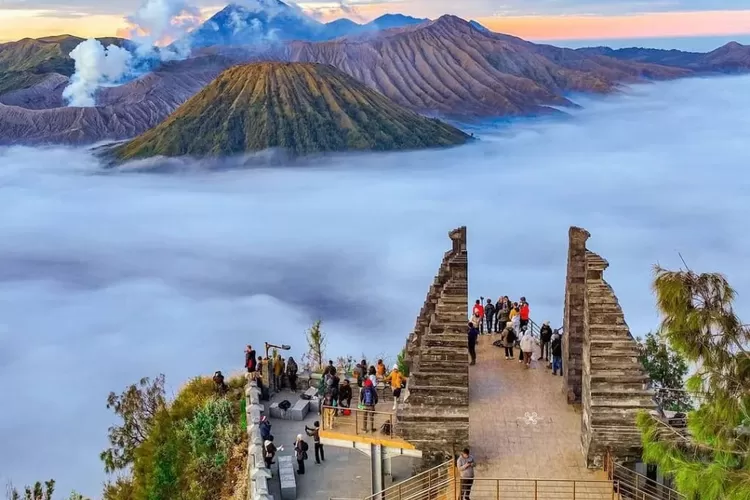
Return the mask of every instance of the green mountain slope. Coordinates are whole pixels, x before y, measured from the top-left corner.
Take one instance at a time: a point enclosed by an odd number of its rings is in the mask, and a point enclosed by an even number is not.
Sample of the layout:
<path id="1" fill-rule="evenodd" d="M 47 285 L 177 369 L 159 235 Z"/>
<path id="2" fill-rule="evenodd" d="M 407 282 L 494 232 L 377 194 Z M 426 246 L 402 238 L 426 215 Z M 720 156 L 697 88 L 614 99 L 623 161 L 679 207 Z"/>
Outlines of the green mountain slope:
<path id="1" fill-rule="evenodd" d="M 14 42 L 0 44 L 0 94 L 9 91 L 32 86 L 42 80 L 50 73 L 56 73 L 71 77 L 75 69 L 75 63 L 69 56 L 70 52 L 85 39 L 69 35 L 60 35 L 35 39 L 27 38 Z M 126 40 L 115 38 L 99 38 L 100 42 L 106 46 L 112 44 L 118 45 L 128 44 Z"/>
<path id="2" fill-rule="evenodd" d="M 311 63 L 269 63 L 236 66 L 225 71 L 199 93 L 180 107 L 161 124 L 129 142 L 112 150 L 116 158 L 123 159 L 140 158 L 158 155 L 168 156 L 189 155 L 194 156 L 225 155 L 280 147 L 297 154 L 352 150 L 397 150 L 456 145 L 466 142 L 468 137 L 465 133 L 436 119 L 425 118 L 396 104 L 386 97 L 331 66 Z"/>

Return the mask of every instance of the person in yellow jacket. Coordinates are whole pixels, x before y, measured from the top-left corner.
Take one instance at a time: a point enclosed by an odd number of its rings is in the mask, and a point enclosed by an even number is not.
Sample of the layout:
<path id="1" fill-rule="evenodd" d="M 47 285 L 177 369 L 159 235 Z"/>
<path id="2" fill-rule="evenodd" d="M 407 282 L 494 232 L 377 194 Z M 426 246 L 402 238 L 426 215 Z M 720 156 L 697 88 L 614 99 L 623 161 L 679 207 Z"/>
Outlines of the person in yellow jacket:
<path id="1" fill-rule="evenodd" d="M 377 360 L 376 369 L 376 378 L 378 382 L 383 381 L 386 375 L 386 367 L 382 359 Z"/>
<path id="2" fill-rule="evenodd" d="M 509 319 L 512 323 L 513 318 L 517 315 L 519 314 L 519 310 L 518 303 L 514 303 L 512 307 L 511 308 L 509 315 Z"/>
<path id="3" fill-rule="evenodd" d="M 393 409 L 395 410 L 401 393 L 402 385 L 406 382 L 407 378 L 401 374 L 399 370 L 398 365 L 394 365 L 392 370 L 390 374 L 385 378 L 385 383 L 390 382 L 391 385 L 394 403 L 393 404 Z"/>

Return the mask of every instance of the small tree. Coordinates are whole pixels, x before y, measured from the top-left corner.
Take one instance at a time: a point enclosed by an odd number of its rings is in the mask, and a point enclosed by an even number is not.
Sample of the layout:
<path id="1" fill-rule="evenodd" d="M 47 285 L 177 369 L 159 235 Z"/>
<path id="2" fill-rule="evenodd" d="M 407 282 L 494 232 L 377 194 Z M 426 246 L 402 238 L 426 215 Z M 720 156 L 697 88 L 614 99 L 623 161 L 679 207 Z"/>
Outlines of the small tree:
<path id="1" fill-rule="evenodd" d="M 399 370 L 404 376 L 409 377 L 409 366 L 406 361 L 406 350 L 404 349 L 397 355 L 397 363 Z"/>
<path id="2" fill-rule="evenodd" d="M 318 320 L 313 323 L 311 328 L 307 330 L 306 335 L 309 349 L 308 354 L 310 360 L 312 364 L 311 369 L 317 371 L 321 370 L 324 365 L 324 356 L 326 344 L 326 336 L 321 327 L 322 320 Z"/>
<path id="3" fill-rule="evenodd" d="M 12 484 L 6 485 L 6 498 L 9 500 L 52 500 L 55 486 L 55 481 L 51 479 L 42 483 L 38 481 L 32 486 L 25 486 L 23 497 L 19 492 Z"/>
<path id="4" fill-rule="evenodd" d="M 165 407 L 165 377 L 162 373 L 153 382 L 147 377 L 140 380 L 138 384 L 131 385 L 118 396 L 112 391 L 107 398 L 107 408 L 113 410 L 123 421 L 122 425 L 109 427 L 108 436 L 111 446 L 99 455 L 105 465 L 105 471 L 109 473 L 125 468 L 133 462 L 133 454 L 137 447 L 146 439 L 155 419 L 157 412 Z"/>
<path id="5" fill-rule="evenodd" d="M 748 455 L 750 448 L 750 417 L 747 410 L 750 403 L 750 334 L 733 311 L 735 293 L 724 276 L 717 274 L 697 274 L 691 271 L 668 271 L 657 267 L 654 285 L 658 307 L 663 316 L 661 332 L 672 347 L 697 368 L 686 384 L 687 391 L 700 400 L 699 407 L 688 414 L 686 436 L 645 412 L 639 415 L 638 422 L 642 435 L 645 461 L 656 464 L 668 475 L 673 477 L 677 489 L 691 499 L 747 500 L 750 496 L 750 461 Z"/>
<path id="6" fill-rule="evenodd" d="M 685 378 L 688 371 L 688 366 L 684 357 L 672 349 L 667 341 L 658 333 L 649 332 L 643 341 L 639 341 L 640 359 L 652 383 L 652 388 L 656 390 L 656 399 L 661 408 L 665 410 L 685 412 L 692 409 L 692 404 L 689 395 L 684 391 Z"/>

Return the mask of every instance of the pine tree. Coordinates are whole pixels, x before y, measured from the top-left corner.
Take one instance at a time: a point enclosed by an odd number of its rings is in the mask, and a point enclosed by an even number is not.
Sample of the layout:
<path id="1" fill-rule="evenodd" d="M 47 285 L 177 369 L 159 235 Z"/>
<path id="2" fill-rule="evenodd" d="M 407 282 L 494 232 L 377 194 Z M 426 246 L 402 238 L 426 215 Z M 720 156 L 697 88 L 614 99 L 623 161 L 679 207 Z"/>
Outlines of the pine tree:
<path id="1" fill-rule="evenodd" d="M 309 350 L 308 355 L 313 365 L 312 370 L 318 370 L 322 369 L 324 362 L 324 354 L 326 343 L 326 337 L 321 328 L 322 320 L 317 320 L 306 333 Z"/>
<path id="2" fill-rule="evenodd" d="M 687 434 L 681 434 L 650 414 L 639 414 L 638 423 L 642 433 L 645 462 L 657 464 L 665 474 L 672 476 L 677 489 L 691 499 L 750 500 L 750 463 L 748 459 L 750 420 L 747 409 L 750 402 L 750 353 L 746 350 L 750 343 L 750 335 L 733 310 L 735 293 L 723 275 L 711 273 L 699 274 L 689 271 L 670 271 L 656 267 L 654 286 L 658 308 L 663 316 L 661 332 L 672 347 L 697 369 L 687 381 L 686 389 L 699 403 L 698 408 L 688 414 Z"/>

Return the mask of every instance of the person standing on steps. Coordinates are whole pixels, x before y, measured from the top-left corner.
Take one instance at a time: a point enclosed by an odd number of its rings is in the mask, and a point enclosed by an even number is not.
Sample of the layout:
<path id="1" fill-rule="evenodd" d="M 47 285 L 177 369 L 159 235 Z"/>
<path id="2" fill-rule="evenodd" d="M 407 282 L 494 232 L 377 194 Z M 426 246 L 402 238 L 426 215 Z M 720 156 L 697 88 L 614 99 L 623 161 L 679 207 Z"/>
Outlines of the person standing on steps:
<path id="1" fill-rule="evenodd" d="M 550 343 L 552 335 L 552 331 L 549 321 L 545 321 L 540 330 L 541 351 L 541 355 L 540 359 L 543 359 L 548 362 L 551 358 L 550 351 Z"/>
<path id="2" fill-rule="evenodd" d="M 298 434 L 294 445 L 295 457 L 298 463 L 298 467 L 297 474 L 301 475 L 305 475 L 305 466 L 304 462 L 307 458 L 307 453 L 308 447 L 307 443 L 303 440 L 303 436 L 300 434 Z"/>
<path id="3" fill-rule="evenodd" d="M 562 344 L 561 337 L 557 332 L 552 335 L 550 348 L 552 356 L 552 371 L 553 375 L 557 375 L 558 369 L 561 377 L 563 375 L 562 370 Z"/>
<path id="4" fill-rule="evenodd" d="M 312 428 L 305 426 L 305 430 L 308 436 L 312 436 L 314 443 L 315 458 L 316 464 L 320 464 L 322 460 L 325 461 L 325 457 L 323 445 L 321 444 L 320 437 L 320 425 L 319 421 L 314 421 L 314 427 Z"/>
<path id="5" fill-rule="evenodd" d="M 474 480 L 474 473 L 475 463 L 474 458 L 470 453 L 469 448 L 464 448 L 461 453 L 457 461 L 456 465 L 460 473 L 460 500 L 470 500 L 470 495 Z"/>
<path id="6" fill-rule="evenodd" d="M 393 410 L 397 410 L 397 405 L 401 392 L 403 386 L 406 382 L 406 378 L 400 372 L 397 364 L 394 364 L 391 372 L 385 379 L 386 383 L 390 382 L 392 391 L 393 399 Z"/>
<path id="7" fill-rule="evenodd" d="M 273 361 L 273 383 L 275 392 L 280 392 L 282 387 L 282 376 L 284 372 L 284 364 L 282 356 L 278 354 Z"/>
<path id="8" fill-rule="evenodd" d="M 530 318 L 530 308 L 528 303 L 525 297 L 521 297 L 520 302 L 520 307 L 519 311 L 521 326 L 522 328 L 528 326 Z"/>
<path id="9" fill-rule="evenodd" d="M 480 334 L 483 330 L 484 318 L 484 308 L 482 304 L 482 300 L 480 299 L 476 301 L 472 311 L 472 320 L 475 325 L 479 330 Z"/>
<path id="10" fill-rule="evenodd" d="M 364 380 L 364 387 L 360 394 L 360 404 L 364 412 L 363 422 L 364 424 L 364 432 L 375 432 L 374 413 L 375 407 L 378 401 L 378 397 L 377 392 L 369 378 Z"/>
<path id="11" fill-rule="evenodd" d="M 298 366 L 294 359 L 290 356 L 288 359 L 286 366 L 286 372 L 290 387 L 291 391 L 296 393 L 297 389 L 297 385 L 296 384 L 297 380 Z"/>
<path id="12" fill-rule="evenodd" d="M 494 327 L 495 308 L 492 303 L 491 299 L 487 299 L 486 304 L 484 307 L 484 314 L 486 325 L 487 333 L 489 334 L 493 333 Z"/>
<path id="13" fill-rule="evenodd" d="M 468 322 L 468 348 L 470 359 L 470 365 L 476 365 L 476 344 L 478 336 L 480 333 L 476 326 L 472 322 Z"/>

